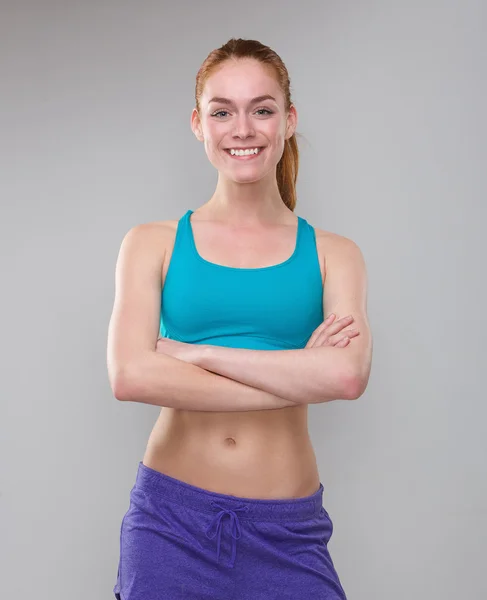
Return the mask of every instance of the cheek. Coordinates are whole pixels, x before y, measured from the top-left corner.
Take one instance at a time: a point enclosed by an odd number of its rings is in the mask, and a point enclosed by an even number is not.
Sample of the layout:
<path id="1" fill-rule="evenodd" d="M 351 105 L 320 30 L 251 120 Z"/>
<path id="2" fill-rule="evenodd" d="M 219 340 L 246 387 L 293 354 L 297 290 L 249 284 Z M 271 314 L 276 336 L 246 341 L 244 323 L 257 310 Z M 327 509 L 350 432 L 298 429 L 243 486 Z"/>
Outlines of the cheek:
<path id="1" fill-rule="evenodd" d="M 205 133 L 205 137 L 204 142 L 205 152 L 209 160 L 215 167 L 219 167 L 222 160 L 221 154 L 223 146 L 222 136 L 215 132 L 208 129 Z"/>
<path id="2" fill-rule="evenodd" d="M 271 139 L 276 147 L 279 148 L 283 147 L 285 142 L 285 128 L 280 123 L 275 125 L 269 130 L 268 135 L 269 139 Z"/>
<path id="3" fill-rule="evenodd" d="M 208 153 L 214 153 L 218 152 L 219 147 L 223 138 L 223 135 L 219 128 L 214 126 L 210 127 L 206 126 L 204 133 L 204 138 L 205 148 Z"/>

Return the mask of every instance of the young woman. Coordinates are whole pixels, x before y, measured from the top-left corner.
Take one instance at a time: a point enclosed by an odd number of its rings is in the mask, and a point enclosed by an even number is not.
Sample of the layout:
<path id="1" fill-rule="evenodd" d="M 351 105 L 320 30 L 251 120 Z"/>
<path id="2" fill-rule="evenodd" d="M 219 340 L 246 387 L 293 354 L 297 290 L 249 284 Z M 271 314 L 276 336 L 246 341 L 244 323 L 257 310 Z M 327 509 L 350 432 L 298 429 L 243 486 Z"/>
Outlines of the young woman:
<path id="1" fill-rule="evenodd" d="M 323 505 L 323 490 L 307 428 L 307 405 L 361 396 L 367 385 L 371 365 L 372 341 L 366 311 L 366 270 L 360 248 L 348 238 L 312 227 L 304 218 L 295 215 L 298 151 L 295 133 L 298 113 L 290 98 L 290 83 L 286 68 L 276 52 L 254 40 L 232 39 L 207 57 L 196 77 L 196 105 L 191 117 L 191 127 L 219 175 L 213 197 L 195 211 L 189 209 L 179 220 L 136 225 L 124 236 L 117 264 L 115 305 L 109 327 L 108 366 L 111 385 L 116 399 L 158 405 L 162 410 L 151 434 L 130 495 L 130 506 L 122 521 L 119 570 L 114 593 L 119 600 L 173 600 L 285 599 L 344 600 L 345 595 L 327 548 L 333 525 Z"/>

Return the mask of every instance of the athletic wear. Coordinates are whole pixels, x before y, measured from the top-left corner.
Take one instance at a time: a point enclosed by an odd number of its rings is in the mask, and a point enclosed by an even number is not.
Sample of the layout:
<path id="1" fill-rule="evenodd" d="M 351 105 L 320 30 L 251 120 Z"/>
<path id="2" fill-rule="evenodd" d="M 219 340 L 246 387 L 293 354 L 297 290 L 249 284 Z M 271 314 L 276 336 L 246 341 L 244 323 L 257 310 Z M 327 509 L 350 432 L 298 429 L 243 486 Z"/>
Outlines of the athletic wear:
<path id="1" fill-rule="evenodd" d="M 189 209 L 179 220 L 171 259 L 164 285 L 161 301 L 160 335 L 164 337 L 193 344 L 208 344 L 231 347 L 266 350 L 279 350 L 304 348 L 312 333 L 323 321 L 323 286 L 316 244 L 314 228 L 303 218 L 298 216 L 298 223 L 295 250 L 290 258 L 280 264 L 256 269 L 246 269 L 223 266 L 207 261 L 200 256 L 195 245 L 190 217 L 193 211 Z"/>
<path id="2" fill-rule="evenodd" d="M 113 591 L 117 600 L 347 600 L 327 548 L 333 529 L 329 515 L 322 506 L 323 484 L 310 496 L 294 499 L 249 499 L 211 492 L 167 476 L 140 463 L 135 484 L 130 495 L 130 506 L 122 521 L 118 578 Z"/>
<path id="3" fill-rule="evenodd" d="M 121 524 L 119 569 L 114 594 L 118 600 L 347 600 L 327 548 L 333 529 L 329 515 L 323 507 L 323 485 L 309 497 L 288 499 L 251 499 L 210 492 L 156 471 L 140 463 L 135 484 L 130 493 L 130 504 Z M 292 256 L 280 264 L 256 269 L 240 269 L 211 263 L 200 256 L 196 249 L 188 210 L 179 221 L 172 255 L 162 294 L 160 330 L 162 336 L 189 343 L 266 350 L 303 349 L 312 333 L 323 321 L 323 288 L 314 229 L 299 216 L 295 248 Z"/>

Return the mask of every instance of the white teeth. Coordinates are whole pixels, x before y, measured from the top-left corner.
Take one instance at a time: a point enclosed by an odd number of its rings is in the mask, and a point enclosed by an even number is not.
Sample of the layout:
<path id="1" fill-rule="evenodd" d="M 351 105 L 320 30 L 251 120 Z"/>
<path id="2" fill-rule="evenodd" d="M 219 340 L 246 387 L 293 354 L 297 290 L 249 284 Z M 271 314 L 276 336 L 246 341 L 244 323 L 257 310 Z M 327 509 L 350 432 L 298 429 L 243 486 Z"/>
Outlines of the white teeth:
<path id="1" fill-rule="evenodd" d="M 256 148 L 252 149 L 240 150 L 230 149 L 230 151 L 229 151 L 231 155 L 242 156 L 253 154 L 257 154 L 261 151 L 260 150 L 259 148 Z"/>

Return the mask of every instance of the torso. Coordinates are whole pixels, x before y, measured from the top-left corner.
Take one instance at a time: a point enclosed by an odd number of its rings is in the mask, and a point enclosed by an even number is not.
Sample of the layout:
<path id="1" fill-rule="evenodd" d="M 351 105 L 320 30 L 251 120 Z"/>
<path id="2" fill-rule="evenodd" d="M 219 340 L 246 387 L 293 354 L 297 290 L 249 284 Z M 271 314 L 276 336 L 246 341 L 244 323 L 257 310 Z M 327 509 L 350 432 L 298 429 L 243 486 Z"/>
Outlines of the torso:
<path id="1" fill-rule="evenodd" d="M 306 497 L 317 491 L 320 483 L 316 459 L 308 433 L 308 404 L 280 409 L 238 412 L 224 412 L 190 411 L 163 407 L 150 435 L 143 460 L 146 466 L 187 483 L 210 491 L 247 498 L 278 499 Z M 236 231 L 220 224 L 208 221 L 198 221 L 198 210 L 190 217 L 198 253 L 208 261 L 239 268 L 256 268 L 284 262 L 294 251 L 296 232 L 295 217 L 291 212 L 288 222 L 294 226 L 281 225 L 263 233 Z M 159 223 L 164 251 L 161 276 L 164 283 L 171 258 L 178 221 L 166 221 Z M 325 255 L 336 234 L 315 229 L 322 280 L 326 280 Z"/>

